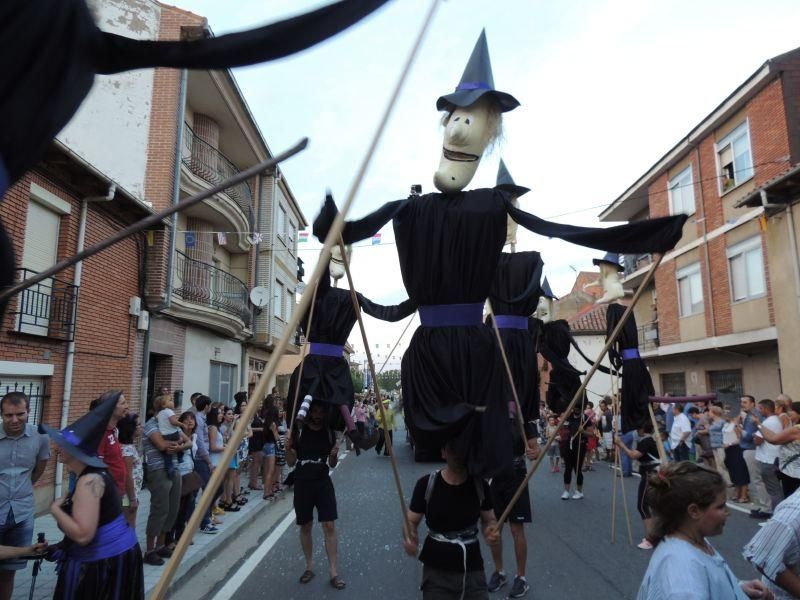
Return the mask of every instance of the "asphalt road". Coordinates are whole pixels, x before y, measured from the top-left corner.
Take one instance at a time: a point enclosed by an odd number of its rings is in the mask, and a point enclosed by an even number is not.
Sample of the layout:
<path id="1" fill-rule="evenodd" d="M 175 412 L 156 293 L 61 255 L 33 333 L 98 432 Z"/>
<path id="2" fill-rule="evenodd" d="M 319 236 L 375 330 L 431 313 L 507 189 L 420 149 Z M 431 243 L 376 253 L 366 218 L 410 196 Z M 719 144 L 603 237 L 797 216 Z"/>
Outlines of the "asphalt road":
<path id="1" fill-rule="evenodd" d="M 296 581 L 305 568 L 295 524 L 291 523 L 249 575 L 241 570 L 230 577 L 243 582 L 231 595 L 237 598 L 277 598 L 283 600 L 409 599 L 419 597 L 420 563 L 403 552 L 401 545 L 399 504 L 392 478 L 389 460 L 370 451 L 357 457 L 351 451 L 334 474 L 339 510 L 339 574 L 347 583 L 347 590 L 337 591 L 329 586 L 321 529 L 314 527 L 314 567 L 317 577 L 305 586 Z M 527 597 L 537 600 L 634 598 L 651 554 L 628 544 L 621 495 L 617 497 L 617 536 L 614 544 L 609 540 L 613 476 L 604 462 L 595 471 L 586 473 L 585 500 L 561 501 L 561 474 L 551 474 L 545 463 L 532 482 L 534 521 L 526 530 L 529 542 L 527 576 L 532 588 Z M 741 557 L 741 548 L 758 529 L 757 524 L 740 512 L 732 512 L 723 535 L 711 540 L 741 579 L 755 577 L 754 570 Z M 414 463 L 409 446 L 404 443 L 404 432 L 396 432 L 398 462 L 407 502 L 416 479 L 434 469 L 437 465 Z M 638 478 L 625 479 L 634 543 L 640 541 L 643 530 L 634 506 Z M 515 567 L 510 537 L 507 530 L 503 536 L 506 571 Z M 488 576 L 492 570 L 489 548 L 482 546 Z M 506 587 L 490 597 L 505 598 L 510 586 Z"/>

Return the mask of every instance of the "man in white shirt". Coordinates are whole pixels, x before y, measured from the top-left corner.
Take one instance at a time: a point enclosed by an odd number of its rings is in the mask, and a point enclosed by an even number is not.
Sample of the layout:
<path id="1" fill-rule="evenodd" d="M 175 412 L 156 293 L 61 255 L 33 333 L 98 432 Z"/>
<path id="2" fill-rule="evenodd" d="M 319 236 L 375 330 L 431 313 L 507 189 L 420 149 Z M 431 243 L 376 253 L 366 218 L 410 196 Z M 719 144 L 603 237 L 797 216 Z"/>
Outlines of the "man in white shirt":
<path id="1" fill-rule="evenodd" d="M 779 447 L 764 440 L 761 433 L 757 431 L 753 435 L 753 441 L 756 446 L 755 458 L 761 477 L 768 498 L 758 498 L 758 507 L 752 511 L 750 517 L 758 519 L 767 519 L 771 517 L 775 508 L 783 499 L 781 484 L 777 477 L 775 463 L 779 453 Z M 758 403 L 759 412 L 763 417 L 762 426 L 776 433 L 782 431 L 783 425 L 780 419 L 775 413 L 775 405 L 772 400 L 766 399 Z"/>
<path id="2" fill-rule="evenodd" d="M 688 439 L 692 433 L 691 423 L 688 418 L 683 412 L 685 407 L 679 403 L 672 404 L 673 421 L 670 433 L 670 441 L 675 462 L 689 460 L 689 452 Z"/>

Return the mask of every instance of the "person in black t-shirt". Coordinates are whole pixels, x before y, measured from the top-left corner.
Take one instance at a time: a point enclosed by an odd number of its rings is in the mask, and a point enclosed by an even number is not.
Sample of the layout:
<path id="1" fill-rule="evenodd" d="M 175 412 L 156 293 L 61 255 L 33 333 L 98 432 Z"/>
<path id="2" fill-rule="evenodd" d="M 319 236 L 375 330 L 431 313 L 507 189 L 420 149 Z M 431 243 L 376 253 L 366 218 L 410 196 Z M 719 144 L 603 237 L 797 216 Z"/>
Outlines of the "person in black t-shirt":
<path id="1" fill-rule="evenodd" d="M 495 515 L 499 518 L 506 508 L 527 474 L 525 459 L 535 460 L 539 456 L 538 428 L 533 422 L 526 425 L 526 438 L 524 442 L 514 412 L 509 420 L 514 458 L 512 462 L 492 479 L 491 486 Z M 526 579 L 527 545 L 523 524 L 532 522 L 532 510 L 529 492 L 526 484 L 522 494 L 510 511 L 508 521 L 514 544 L 514 550 L 517 566 L 517 573 L 509 594 L 509 598 L 517 598 L 525 596 L 530 588 Z M 505 585 L 507 580 L 503 565 L 502 543 L 490 546 L 495 569 L 489 581 L 488 588 L 489 592 L 496 592 Z"/>
<path id="2" fill-rule="evenodd" d="M 449 443 L 442 452 L 447 465 L 444 469 L 422 477 L 416 483 L 409 508 L 408 519 L 411 529 L 404 538 L 404 548 L 409 556 L 415 556 L 418 549 L 418 527 L 424 516 L 429 531 L 418 559 L 424 564 L 421 588 L 424 600 L 440 600 L 448 598 L 470 600 L 483 600 L 488 598 L 486 579 L 478 539 L 479 519 L 483 527 L 483 535 L 489 545 L 497 544 L 499 540 L 489 487 L 484 480 L 476 480 L 469 476 L 463 459 L 457 456 Z"/>
<path id="3" fill-rule="evenodd" d="M 639 430 L 639 438 L 636 449 L 629 449 L 619 437 L 615 437 L 615 444 L 631 459 L 639 461 L 639 472 L 641 476 L 637 496 L 637 507 L 645 528 L 645 536 L 637 546 L 642 549 L 650 550 L 655 546 L 651 537 L 652 525 L 652 516 L 648 498 L 648 476 L 657 470 L 660 463 L 657 445 L 653 436 L 653 427 L 651 422 L 646 422 Z"/>
<path id="4" fill-rule="evenodd" d="M 324 419 L 325 409 L 320 401 L 313 401 L 310 406 L 308 416 L 302 429 L 293 431 L 287 438 L 285 450 L 287 465 L 296 466 L 294 473 L 294 507 L 297 523 L 300 527 L 300 539 L 306 562 L 306 569 L 299 579 L 300 583 L 308 583 L 314 576 L 312 561 L 312 529 L 314 508 L 317 508 L 317 517 L 323 529 L 326 551 L 329 563 L 330 585 L 338 590 L 345 589 L 345 582 L 338 576 L 337 569 L 338 546 L 336 534 L 335 521 L 338 517 L 335 492 L 328 468 L 334 468 L 338 462 L 339 447 L 334 434 Z"/>

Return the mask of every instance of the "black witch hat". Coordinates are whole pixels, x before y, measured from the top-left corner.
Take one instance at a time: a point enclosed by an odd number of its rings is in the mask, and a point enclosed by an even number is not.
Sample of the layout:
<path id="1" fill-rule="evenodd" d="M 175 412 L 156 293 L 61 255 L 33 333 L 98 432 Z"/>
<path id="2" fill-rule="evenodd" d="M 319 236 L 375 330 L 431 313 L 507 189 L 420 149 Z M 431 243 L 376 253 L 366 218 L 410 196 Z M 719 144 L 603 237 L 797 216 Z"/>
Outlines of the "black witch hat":
<path id="1" fill-rule="evenodd" d="M 546 277 L 542 280 L 541 290 L 542 288 L 542 296 L 550 299 L 557 300 L 559 299 L 553 294 L 548 281 Z"/>
<path id="2" fill-rule="evenodd" d="M 482 30 L 463 73 L 460 82 L 453 93 L 439 97 L 436 104 L 437 110 L 453 111 L 457 107 L 465 107 L 471 105 L 484 95 L 489 95 L 495 100 L 501 112 L 506 112 L 512 110 L 520 105 L 519 101 L 507 93 L 495 90 L 491 65 L 485 31 Z"/>
<path id="3" fill-rule="evenodd" d="M 620 258 L 618 253 L 607 252 L 602 258 L 598 259 L 593 259 L 593 265 L 598 266 L 602 263 L 611 264 L 620 272 L 624 271 L 624 267 L 620 263 Z"/>
<path id="4" fill-rule="evenodd" d="M 122 392 L 117 392 L 112 394 L 97 407 L 64 429 L 60 431 L 45 424 L 40 425 L 40 430 L 49 435 L 54 443 L 65 450 L 73 457 L 88 466 L 100 468 L 107 468 L 106 464 L 98 458 L 97 451 Z"/>
<path id="5" fill-rule="evenodd" d="M 530 191 L 530 189 L 526 187 L 516 185 L 507 168 L 503 160 L 500 159 L 496 182 L 496 188 L 512 193 L 514 196 L 519 197 Z"/>

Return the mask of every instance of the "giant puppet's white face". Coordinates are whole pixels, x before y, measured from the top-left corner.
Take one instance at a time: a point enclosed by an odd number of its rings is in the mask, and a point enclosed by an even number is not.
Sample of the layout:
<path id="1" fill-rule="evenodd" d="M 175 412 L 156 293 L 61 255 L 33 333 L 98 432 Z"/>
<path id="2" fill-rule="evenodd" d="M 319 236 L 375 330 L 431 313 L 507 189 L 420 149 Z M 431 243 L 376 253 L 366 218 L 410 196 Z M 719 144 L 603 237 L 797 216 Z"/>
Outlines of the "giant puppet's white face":
<path id="1" fill-rule="evenodd" d="M 329 271 L 332 278 L 336 281 L 342 279 L 346 274 L 341 252 L 340 246 L 334 245 L 331 251 L 331 257 L 329 265 Z M 350 245 L 346 245 L 345 248 L 348 264 L 351 260 L 352 250 Z"/>
<path id="2" fill-rule="evenodd" d="M 599 282 L 604 292 L 603 296 L 596 301 L 597 304 L 608 303 L 624 297 L 624 292 L 618 269 L 613 265 L 606 263 L 600 263 L 600 277 Z"/>
<path id="3" fill-rule="evenodd" d="M 552 321 L 553 305 L 553 300 L 544 296 L 540 296 L 538 304 L 534 316 L 543 323 L 548 323 Z"/>
<path id="4" fill-rule="evenodd" d="M 443 193 L 453 193 L 463 190 L 473 178 L 484 152 L 495 134 L 495 130 L 498 126 L 498 120 L 492 119 L 490 99 L 483 97 L 468 107 L 457 107 L 446 120 L 442 153 L 438 169 L 434 175 L 434 186 Z"/>

